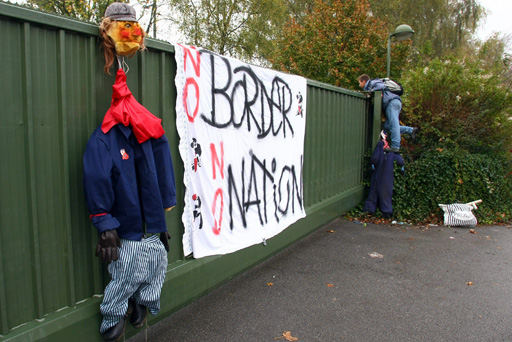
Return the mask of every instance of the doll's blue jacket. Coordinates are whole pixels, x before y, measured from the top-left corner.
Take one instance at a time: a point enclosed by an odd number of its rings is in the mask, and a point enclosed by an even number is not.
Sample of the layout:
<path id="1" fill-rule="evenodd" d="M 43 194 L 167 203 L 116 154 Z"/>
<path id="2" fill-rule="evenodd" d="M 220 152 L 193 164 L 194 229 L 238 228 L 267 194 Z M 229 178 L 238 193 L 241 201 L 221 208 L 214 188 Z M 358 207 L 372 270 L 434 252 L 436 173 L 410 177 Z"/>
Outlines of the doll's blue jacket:
<path id="1" fill-rule="evenodd" d="M 144 233 L 144 224 L 147 233 L 158 233 L 167 231 L 164 209 L 176 206 L 176 192 L 173 165 L 168 141 L 165 135 L 158 139 L 149 139 L 142 143 L 138 143 L 130 127 L 118 124 L 107 133 L 103 133 L 100 126 L 92 134 L 87 144 L 83 159 L 83 186 L 87 206 L 91 214 L 91 221 L 100 233 L 109 230 L 116 229 L 119 237 L 126 239 L 140 241 Z"/>

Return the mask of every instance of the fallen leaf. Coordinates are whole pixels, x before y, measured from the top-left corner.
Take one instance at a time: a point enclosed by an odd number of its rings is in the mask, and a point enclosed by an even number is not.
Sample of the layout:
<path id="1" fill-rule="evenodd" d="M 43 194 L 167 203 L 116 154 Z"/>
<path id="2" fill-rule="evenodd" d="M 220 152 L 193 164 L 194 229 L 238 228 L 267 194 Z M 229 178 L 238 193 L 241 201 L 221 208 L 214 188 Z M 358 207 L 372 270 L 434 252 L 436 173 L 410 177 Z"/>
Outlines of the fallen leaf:
<path id="1" fill-rule="evenodd" d="M 297 341 L 298 339 L 298 338 L 291 336 L 291 332 L 290 331 L 286 331 L 281 335 L 283 336 L 276 337 L 275 340 L 279 339 L 284 338 L 288 341 Z"/>
<path id="2" fill-rule="evenodd" d="M 328 282 L 327 287 L 334 287 L 334 284 L 329 283 Z"/>
<path id="3" fill-rule="evenodd" d="M 326 232 L 330 233 L 334 233 L 336 231 L 332 230 L 329 230 Z"/>
<path id="4" fill-rule="evenodd" d="M 267 284 L 268 286 L 272 286 L 275 284 L 271 282 L 268 282 Z"/>
<path id="5" fill-rule="evenodd" d="M 499 249 L 497 250 L 502 250 L 504 248 L 499 246 L 495 248 Z"/>
<path id="6" fill-rule="evenodd" d="M 473 284 L 475 283 L 471 281 L 466 283 L 469 287 L 470 286 L 475 285 Z"/>

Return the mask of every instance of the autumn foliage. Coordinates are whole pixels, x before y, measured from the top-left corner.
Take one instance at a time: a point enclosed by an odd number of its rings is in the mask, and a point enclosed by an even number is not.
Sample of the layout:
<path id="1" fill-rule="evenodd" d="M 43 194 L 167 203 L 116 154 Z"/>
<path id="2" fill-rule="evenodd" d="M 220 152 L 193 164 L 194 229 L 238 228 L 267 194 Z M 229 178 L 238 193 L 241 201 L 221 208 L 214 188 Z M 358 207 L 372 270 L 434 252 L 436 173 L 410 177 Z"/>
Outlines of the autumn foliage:
<path id="1" fill-rule="evenodd" d="M 365 73 L 373 77 L 385 77 L 386 68 L 388 33 L 384 23 L 371 15 L 369 4 L 367 0 L 334 0 L 330 1 L 316 0 L 312 10 L 300 23 L 293 18 L 285 26 L 281 39 L 277 41 L 276 53 L 270 59 L 274 68 L 323 82 L 351 89 L 357 89 L 357 77 Z M 401 70 L 408 44 L 393 44 L 392 52 L 393 70 L 396 78 Z"/>

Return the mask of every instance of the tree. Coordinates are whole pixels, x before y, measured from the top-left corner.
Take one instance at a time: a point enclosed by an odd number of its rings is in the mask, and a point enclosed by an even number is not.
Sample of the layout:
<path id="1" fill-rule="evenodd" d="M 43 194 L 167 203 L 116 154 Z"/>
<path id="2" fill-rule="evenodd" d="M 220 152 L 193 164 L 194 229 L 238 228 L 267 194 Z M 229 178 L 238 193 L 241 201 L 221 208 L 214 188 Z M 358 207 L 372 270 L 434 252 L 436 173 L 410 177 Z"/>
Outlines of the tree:
<path id="1" fill-rule="evenodd" d="M 139 0 L 138 3 L 141 8 L 141 13 L 140 18 L 147 18 L 147 25 L 145 31 L 154 38 L 157 38 L 157 22 L 160 17 L 159 10 L 158 12 L 160 6 L 159 1 L 155 0 Z M 145 13 L 149 12 L 149 14 Z"/>
<path id="2" fill-rule="evenodd" d="M 73 0 L 69 1 L 55 0 L 28 0 L 27 5 L 49 12 L 67 16 L 99 24 L 99 23 L 104 15 L 106 8 L 115 0 Z M 119 2 L 129 2 L 125 0 L 119 0 Z"/>
<path id="3" fill-rule="evenodd" d="M 436 58 L 425 66 L 416 68 L 404 73 L 402 80 L 404 86 L 408 91 L 403 100 L 406 113 L 403 119 L 406 124 L 422 127 L 421 139 L 418 149 L 437 149 L 464 150 L 470 153 L 482 153 L 496 156 L 505 155 L 509 157 L 512 144 L 512 94 L 508 85 L 503 83 L 496 74 L 499 69 L 483 69 L 481 61 L 473 61 L 452 58 L 440 60 Z"/>
<path id="4" fill-rule="evenodd" d="M 506 48 L 510 43 L 512 39 L 512 36 L 508 35 L 503 36 L 497 33 L 496 33 L 481 44 L 478 48 L 478 53 L 469 55 L 470 58 L 473 57 L 475 62 L 480 64 L 481 68 L 483 69 L 492 71 L 507 88 L 512 88 L 512 56 L 508 53 Z"/>
<path id="5" fill-rule="evenodd" d="M 447 55 L 462 51 L 471 44 L 472 36 L 477 28 L 480 21 L 485 15 L 483 7 L 475 0 L 419 0 L 415 1 L 399 0 L 369 0 L 372 13 L 377 17 L 386 22 L 387 26 L 387 32 L 393 32 L 396 26 L 404 23 L 409 25 L 415 30 L 413 45 L 415 52 L 414 59 L 418 61 Z"/>
<path id="6" fill-rule="evenodd" d="M 282 36 L 276 43 L 276 49 L 271 61 L 274 67 L 281 70 L 335 85 L 353 89 L 358 88 L 357 77 L 365 73 L 373 77 L 385 76 L 388 36 L 385 22 L 371 15 L 368 0 L 336 0 L 328 1 L 316 0 L 312 11 L 300 22 L 292 17 L 289 22 L 284 28 Z M 396 70 L 394 74 L 398 77 L 405 64 L 405 56 L 407 52 L 408 44 L 395 44 L 393 51 L 393 59 Z"/>
<path id="7" fill-rule="evenodd" d="M 208 49 L 223 55 L 227 55 L 248 60 L 256 59 L 264 55 L 264 51 L 271 48 L 269 45 L 275 37 L 275 27 L 280 25 L 286 15 L 286 5 L 285 1 L 267 0 L 254 1 L 250 0 L 170 0 L 171 7 L 174 12 L 175 17 L 170 19 L 177 23 L 181 32 L 190 44 Z"/>
<path id="8" fill-rule="evenodd" d="M 302 23 L 302 21 L 308 14 L 312 12 L 315 0 L 287 0 L 287 6 L 288 18 L 294 18 L 297 22 Z"/>

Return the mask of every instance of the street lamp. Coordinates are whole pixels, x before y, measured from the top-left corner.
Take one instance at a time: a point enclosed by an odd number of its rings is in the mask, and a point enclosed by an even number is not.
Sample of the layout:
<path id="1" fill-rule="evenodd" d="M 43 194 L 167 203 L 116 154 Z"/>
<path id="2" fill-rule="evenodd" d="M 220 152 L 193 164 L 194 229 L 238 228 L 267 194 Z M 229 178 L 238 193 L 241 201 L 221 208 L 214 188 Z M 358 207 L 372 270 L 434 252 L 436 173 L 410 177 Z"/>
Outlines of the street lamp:
<path id="1" fill-rule="evenodd" d="M 385 77 L 389 78 L 390 76 L 390 56 L 391 44 L 391 40 L 394 36 L 396 42 L 397 41 L 401 41 L 409 39 L 414 33 L 414 30 L 408 25 L 403 24 L 398 26 L 393 33 L 389 34 L 388 42 L 387 57 L 387 76 Z"/>

